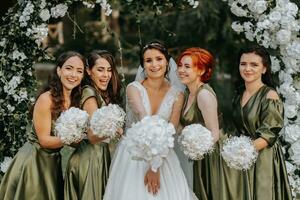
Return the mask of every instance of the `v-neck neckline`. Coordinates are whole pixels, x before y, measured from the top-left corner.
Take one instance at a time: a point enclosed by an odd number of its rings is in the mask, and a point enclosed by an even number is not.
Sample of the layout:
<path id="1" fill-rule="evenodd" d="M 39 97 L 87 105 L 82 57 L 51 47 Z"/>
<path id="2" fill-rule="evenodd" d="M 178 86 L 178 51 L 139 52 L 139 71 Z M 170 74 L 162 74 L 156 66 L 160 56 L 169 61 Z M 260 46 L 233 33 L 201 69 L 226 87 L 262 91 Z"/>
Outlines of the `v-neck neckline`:
<path id="1" fill-rule="evenodd" d="M 184 104 L 183 111 L 183 116 L 187 116 L 186 115 L 190 110 L 195 103 L 197 99 L 197 96 L 200 90 L 204 87 L 205 83 L 201 85 L 197 88 L 196 94 L 193 100 L 192 101 L 192 102 L 188 108 L 187 107 L 189 94 L 190 94 L 189 90 L 187 88 L 188 94 L 186 98 L 187 99 Z"/>
<path id="2" fill-rule="evenodd" d="M 154 114 L 153 112 L 149 96 L 147 90 L 142 83 L 138 81 L 138 82 L 143 89 L 146 95 L 146 98 L 148 102 L 149 106 L 149 113 L 150 111 L 149 115 L 158 115 L 165 100 L 171 90 L 173 86 L 171 84 L 168 90 L 164 95 L 164 96 L 161 101 L 159 106 L 158 107 L 158 108 Z"/>
<path id="3" fill-rule="evenodd" d="M 251 96 L 244 105 L 242 105 L 242 101 L 243 95 L 245 91 L 245 89 L 241 95 L 239 102 L 240 107 L 243 109 L 248 105 L 250 101 L 252 101 L 253 98 L 257 96 L 260 91 L 266 86 L 264 85 L 263 85 L 252 95 Z"/>

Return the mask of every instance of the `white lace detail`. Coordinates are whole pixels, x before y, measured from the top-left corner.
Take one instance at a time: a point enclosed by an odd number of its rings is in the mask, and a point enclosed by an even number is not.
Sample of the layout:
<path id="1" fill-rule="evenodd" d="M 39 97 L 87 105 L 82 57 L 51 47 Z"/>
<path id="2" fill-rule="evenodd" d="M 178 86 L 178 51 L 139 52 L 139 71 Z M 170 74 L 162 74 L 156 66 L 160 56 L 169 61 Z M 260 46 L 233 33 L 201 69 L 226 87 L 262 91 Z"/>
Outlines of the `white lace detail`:
<path id="1" fill-rule="evenodd" d="M 166 120 L 169 121 L 170 115 L 171 117 L 172 109 L 173 105 L 178 98 L 180 91 L 179 89 L 172 85 L 166 94 L 156 114 L 160 116 Z M 145 116 L 147 115 L 151 115 L 151 108 L 149 98 L 146 90 L 140 82 L 136 81 L 135 81 L 131 83 L 126 87 L 134 87 L 138 89 L 140 96 L 140 97 L 136 96 L 134 100 L 135 101 L 140 101 L 143 106 L 145 111 L 146 111 Z M 126 129 L 130 127 L 133 123 L 135 123 L 140 120 L 138 115 L 132 110 L 136 108 L 131 107 L 134 106 L 138 105 L 137 104 L 133 105 L 130 105 L 127 94 L 126 97 L 126 112 L 127 116 L 126 121 Z"/>

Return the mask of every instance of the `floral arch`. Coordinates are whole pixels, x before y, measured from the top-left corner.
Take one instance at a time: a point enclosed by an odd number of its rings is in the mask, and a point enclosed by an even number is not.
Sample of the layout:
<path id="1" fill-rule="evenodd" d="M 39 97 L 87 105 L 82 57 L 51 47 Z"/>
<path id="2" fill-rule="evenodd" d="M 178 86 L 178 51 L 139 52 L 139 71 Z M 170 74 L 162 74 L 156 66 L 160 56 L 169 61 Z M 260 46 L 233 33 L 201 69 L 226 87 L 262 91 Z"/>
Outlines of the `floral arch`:
<path id="1" fill-rule="evenodd" d="M 0 30 L 0 82 L 1 86 L 0 91 L 0 125 L 1 129 L 0 136 L 0 155 L 1 169 L 4 168 L 9 159 L 25 141 L 24 131 L 29 128 L 28 113 L 28 105 L 33 102 L 33 95 L 37 84 L 33 74 L 33 65 L 38 61 L 47 60 L 52 59 L 41 46 L 41 43 L 48 34 L 48 30 L 47 23 L 50 18 L 57 18 L 62 17 L 68 12 L 68 6 L 75 2 L 71 0 L 55 1 L 37 0 L 33 1 L 27 0 L 20 0 L 17 9 L 12 7 L 2 19 L 3 24 Z M 236 21 L 232 23 L 232 29 L 238 33 L 244 34 L 247 39 L 267 48 L 272 51 L 272 65 L 273 73 L 278 75 L 280 82 L 280 87 L 276 89 L 282 96 L 284 100 L 285 114 L 285 128 L 281 133 L 286 144 L 284 150 L 287 159 L 286 161 L 292 187 L 293 195 L 300 194 L 300 17 L 298 5 L 289 0 L 222 0 L 227 2 L 231 11 L 236 17 Z M 163 6 L 167 6 L 171 8 L 175 6 L 190 6 L 194 8 L 198 6 L 200 0 L 196 1 L 192 0 L 169 0 L 165 5 L 160 5 L 161 1 L 158 0 L 148 1 L 152 4 L 154 8 L 159 15 Z M 96 4 L 100 4 L 106 15 L 110 15 L 112 10 L 110 4 L 105 0 L 75 0 L 82 3 L 89 8 L 93 8 Z M 140 1 L 130 0 L 124 0 L 127 4 L 135 6 Z"/>

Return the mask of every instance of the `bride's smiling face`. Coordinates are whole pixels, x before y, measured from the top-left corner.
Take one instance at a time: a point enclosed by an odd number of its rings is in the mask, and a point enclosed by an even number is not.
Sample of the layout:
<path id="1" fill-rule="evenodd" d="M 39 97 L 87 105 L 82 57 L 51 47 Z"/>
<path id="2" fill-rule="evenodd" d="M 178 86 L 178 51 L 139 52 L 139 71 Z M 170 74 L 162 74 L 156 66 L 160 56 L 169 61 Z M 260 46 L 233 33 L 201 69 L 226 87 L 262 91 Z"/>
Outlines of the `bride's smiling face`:
<path id="1" fill-rule="evenodd" d="M 156 49 L 149 49 L 145 51 L 143 59 L 143 63 L 146 75 L 150 78 L 159 78 L 164 77 L 167 69 L 167 65 L 168 63 L 163 53 Z"/>

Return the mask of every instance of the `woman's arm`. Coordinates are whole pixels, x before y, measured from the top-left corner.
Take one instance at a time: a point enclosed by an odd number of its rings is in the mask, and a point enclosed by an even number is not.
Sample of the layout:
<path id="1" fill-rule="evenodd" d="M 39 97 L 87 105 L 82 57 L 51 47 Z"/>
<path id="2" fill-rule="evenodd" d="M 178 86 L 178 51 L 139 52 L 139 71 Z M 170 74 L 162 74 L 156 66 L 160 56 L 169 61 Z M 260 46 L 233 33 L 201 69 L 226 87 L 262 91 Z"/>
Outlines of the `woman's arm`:
<path id="1" fill-rule="evenodd" d="M 93 114 L 98 108 L 98 106 L 96 98 L 93 96 L 92 96 L 85 101 L 83 105 L 83 110 L 84 110 L 88 113 L 90 118 Z M 107 138 L 99 138 L 97 135 L 93 134 L 92 130 L 88 129 L 87 134 L 89 140 L 91 144 L 95 144 L 101 142 Z"/>
<path id="2" fill-rule="evenodd" d="M 259 151 L 265 148 L 269 145 L 269 140 L 268 142 L 267 138 L 259 137 L 253 141 L 254 145 L 258 151 Z M 278 113 L 272 113 L 274 114 L 273 117 L 271 111 L 268 115 L 268 113 L 265 113 L 263 121 L 265 121 L 262 123 L 264 127 L 269 125 L 268 120 L 269 122 L 269 118 L 273 118 L 274 116 L 280 114 Z M 267 94 L 267 97 L 265 98 L 272 100 L 279 100 L 279 96 L 278 95 L 274 90 L 270 90 Z M 263 129 L 265 128 L 261 127 L 260 128 L 258 131 Z M 270 112 L 267 110 L 263 111 L 266 112 Z M 271 121 L 273 121 L 272 119 Z"/>
<path id="3" fill-rule="evenodd" d="M 42 148 L 45 148 L 54 149 L 62 147 L 63 145 L 62 141 L 57 137 L 55 136 L 51 136 L 51 119 L 52 121 L 51 114 L 51 106 L 52 102 L 50 94 L 50 92 L 46 92 L 41 95 L 38 98 L 34 107 L 33 114 L 33 124 L 40 144 Z"/>
<path id="4" fill-rule="evenodd" d="M 133 112 L 137 117 L 138 115 L 138 120 L 140 120 L 146 116 L 147 114 L 146 109 L 145 109 L 143 104 L 141 95 L 139 89 L 132 85 L 129 85 L 126 90 L 127 100 L 128 105 L 129 107 Z"/>
<path id="5" fill-rule="evenodd" d="M 200 110 L 204 119 L 205 124 L 206 128 L 210 130 L 212 133 L 214 140 L 214 142 L 217 142 L 219 139 L 219 126 L 218 117 L 217 100 L 214 94 L 213 94 L 209 91 L 205 89 L 203 89 L 198 93 L 197 97 L 197 101 L 198 107 Z"/>

